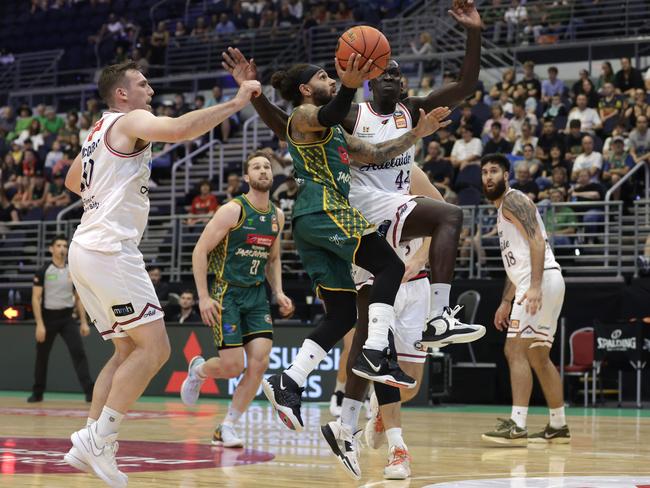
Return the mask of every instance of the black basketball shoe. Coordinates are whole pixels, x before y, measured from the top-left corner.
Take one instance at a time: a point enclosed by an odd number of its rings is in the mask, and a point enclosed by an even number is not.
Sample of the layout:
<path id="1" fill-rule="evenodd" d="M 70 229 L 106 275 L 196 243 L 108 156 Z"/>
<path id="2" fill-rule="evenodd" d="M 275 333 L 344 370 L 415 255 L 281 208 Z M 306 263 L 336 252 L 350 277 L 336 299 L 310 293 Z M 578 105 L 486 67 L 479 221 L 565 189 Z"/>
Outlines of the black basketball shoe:
<path id="1" fill-rule="evenodd" d="M 290 429 L 299 432 L 303 430 L 304 424 L 301 415 L 301 398 L 304 388 L 299 387 L 285 372 L 280 374 L 275 374 L 263 380 L 262 385 L 264 393 L 278 414 L 283 423 Z"/>
<path id="2" fill-rule="evenodd" d="M 486 331 L 484 326 L 476 324 L 463 324 L 455 315 L 461 310 L 462 306 L 456 306 L 453 310 L 445 306 L 442 315 L 428 319 L 421 341 L 415 343 L 416 349 L 425 350 L 428 348 L 442 347 L 454 343 L 468 343 L 479 339 L 485 335 Z"/>
<path id="3" fill-rule="evenodd" d="M 389 347 L 382 351 L 363 348 L 357 359 L 352 371 L 358 376 L 372 381 L 381 383 L 398 388 L 404 388 L 409 389 L 415 387 L 417 382 L 401 370 L 395 360 L 391 358 Z"/>

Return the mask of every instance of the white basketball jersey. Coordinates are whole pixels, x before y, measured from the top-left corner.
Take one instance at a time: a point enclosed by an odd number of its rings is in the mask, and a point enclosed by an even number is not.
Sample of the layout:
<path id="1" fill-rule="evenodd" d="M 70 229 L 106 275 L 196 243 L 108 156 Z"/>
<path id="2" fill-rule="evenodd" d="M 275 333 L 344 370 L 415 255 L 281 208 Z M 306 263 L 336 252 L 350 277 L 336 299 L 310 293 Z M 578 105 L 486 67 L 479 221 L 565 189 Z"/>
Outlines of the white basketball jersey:
<path id="1" fill-rule="evenodd" d="M 528 241 L 511 221 L 503 216 L 502 205 L 498 208 L 497 219 L 497 227 L 502 258 L 507 275 L 510 281 L 518 288 L 529 279 L 531 272 L 530 250 Z M 553 268 L 560 269 L 559 265 L 555 259 L 553 252 L 549 244 L 544 224 L 539 213 L 536 208 L 536 218 L 541 230 L 542 236 L 545 242 L 544 270 Z M 520 190 L 510 189 L 506 192 L 506 195 L 511 192 Z"/>
<path id="2" fill-rule="evenodd" d="M 121 153 L 110 147 L 107 136 L 112 126 L 124 113 L 105 112 L 82 143 L 82 166 L 81 189 L 84 211 L 81 221 L 75 232 L 73 240 L 86 249 L 104 252 L 116 252 L 122 249 L 121 240 L 134 240 L 138 245 L 146 225 L 150 206 L 148 192 L 148 183 L 151 170 L 151 143 L 141 150 L 128 154 Z"/>
<path id="3" fill-rule="evenodd" d="M 410 188 L 410 174 L 415 154 L 415 147 L 411 146 L 407 151 L 388 161 L 380 161 L 358 167 L 350 165 L 351 177 L 351 186 L 358 185 L 387 191 L 393 193 L 409 194 Z M 359 109 L 353 135 L 370 143 L 375 144 L 397 138 L 411 130 L 413 126 L 410 113 L 404 105 L 400 103 L 396 105 L 395 110 L 392 114 L 382 115 L 374 112 L 369 102 L 359 103 Z"/>

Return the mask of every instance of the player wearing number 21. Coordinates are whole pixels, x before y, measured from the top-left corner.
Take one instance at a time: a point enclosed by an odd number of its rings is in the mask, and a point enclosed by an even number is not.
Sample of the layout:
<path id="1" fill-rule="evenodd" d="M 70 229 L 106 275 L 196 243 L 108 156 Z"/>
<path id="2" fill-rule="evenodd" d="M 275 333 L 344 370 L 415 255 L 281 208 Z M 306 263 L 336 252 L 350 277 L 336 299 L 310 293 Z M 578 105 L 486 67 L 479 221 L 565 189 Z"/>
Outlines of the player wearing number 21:
<path id="1" fill-rule="evenodd" d="M 207 378 L 231 378 L 240 375 L 244 369 L 246 354 L 246 370 L 234 393 L 231 405 L 223 421 L 215 430 L 211 443 L 228 447 L 243 447 L 243 443 L 235 431 L 235 425 L 255 396 L 268 365 L 272 342 L 272 324 L 269 304 L 264 283 L 266 275 L 283 317 L 290 315 L 294 309 L 292 302 L 284 293 L 282 287 L 280 251 L 280 234 L 285 222 L 284 214 L 269 201 L 269 193 L 273 180 L 270 160 L 263 150 L 252 154 L 244 165 L 245 180 L 250 186 L 249 192 L 233 199 L 218 210 L 207 225 L 195 247 L 192 259 L 193 271 L 199 298 L 200 311 L 204 323 L 213 328 L 216 347 L 220 349 L 219 357 L 212 357 L 206 361 L 199 355 L 190 361 L 188 378 L 182 384 L 181 397 L 185 404 L 192 405 L 197 401 L 203 381 Z M 209 294 L 207 280 L 207 272 L 214 274 L 214 283 Z"/>
<path id="2" fill-rule="evenodd" d="M 564 298 L 565 285 L 560 268 L 549 245 L 543 222 L 534 204 L 525 194 L 509 187 L 509 163 L 507 158 L 500 154 L 488 154 L 481 159 L 483 189 L 488 200 L 492 201 L 498 210 L 497 224 L 501 253 L 507 276 L 501 303 L 495 314 L 494 325 L 500 331 L 507 330 L 505 353 L 510 369 L 513 404 L 511 418 L 506 420 L 502 419 L 495 430 L 481 436 L 484 441 L 494 444 L 516 446 L 526 446 L 529 442 L 544 443 L 569 443 L 570 433 L 566 423 L 561 379 L 549 356 Z M 540 381 L 550 412 L 549 423 L 544 430 L 529 436 L 526 427 L 527 410 L 533 385 L 531 367 Z"/>

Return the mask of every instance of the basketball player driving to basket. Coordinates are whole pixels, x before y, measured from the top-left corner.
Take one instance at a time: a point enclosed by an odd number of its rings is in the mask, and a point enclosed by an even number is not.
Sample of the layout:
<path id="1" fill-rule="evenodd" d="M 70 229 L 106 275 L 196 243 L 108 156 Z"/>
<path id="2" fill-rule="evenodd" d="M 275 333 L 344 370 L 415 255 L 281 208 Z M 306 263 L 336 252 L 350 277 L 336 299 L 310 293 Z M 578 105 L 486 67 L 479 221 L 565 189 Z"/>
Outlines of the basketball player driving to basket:
<path id="1" fill-rule="evenodd" d="M 104 67 L 98 82 L 99 93 L 109 108 L 95 125 L 84 142 L 66 177 L 66 188 L 81 196 L 84 206 L 84 214 L 72 240 L 69 255 L 70 273 L 83 304 L 102 338 L 113 341 L 115 352 L 97 377 L 86 427 L 71 435 L 73 446 L 64 458 L 67 463 L 80 470 L 94 473 L 110 486 L 120 488 L 127 485 L 128 477 L 118 469 L 115 458 L 118 446 L 116 441 L 120 425 L 126 413 L 169 357 L 170 347 L 163 319 L 163 313 L 138 246 L 147 222 L 149 208 L 148 187 L 151 165 L 151 141 L 176 142 L 195 139 L 213 128 L 248 104 L 251 98 L 262 91 L 258 81 L 249 81 L 242 85 L 233 100 L 208 108 L 194 111 L 177 118 L 157 117 L 152 114 L 150 104 L 154 92 L 134 61 Z"/>
<path id="2" fill-rule="evenodd" d="M 395 331 L 395 347 L 400 366 L 417 380 L 421 379 L 426 353 L 414 346 L 421 340 L 423 347 L 443 346 L 452 342 L 468 342 L 480 338 L 485 332 L 484 326 L 460 323 L 449 307 L 449 294 L 462 222 L 462 213 L 458 207 L 446 204 L 420 168 L 413 164 L 414 150 L 412 146 L 402 154 L 382 164 L 369 164 L 351 168 L 350 202 L 374 225 L 387 225 L 387 238 L 393 247 L 405 246 L 416 237 L 428 237 L 418 251 L 412 245 L 410 253 L 397 253 L 406 258 L 406 270 L 401 289 L 395 304 L 398 326 Z M 397 137 L 406 132 L 419 120 L 419 107 L 428 110 L 440 104 L 456 104 L 475 91 L 480 65 L 480 36 L 481 20 L 473 2 L 456 2 L 450 13 L 467 31 L 467 50 L 458 80 L 424 97 L 410 97 L 400 100 L 400 71 L 398 63 L 392 59 L 382 74 L 370 82 L 373 98 L 371 102 L 353 104 L 341 125 L 347 131 L 368 142 L 377 142 Z M 418 390 L 400 391 L 386 385 L 375 384 L 377 399 L 383 413 L 383 423 L 377 407 L 366 431 L 370 446 L 379 447 L 388 436 L 390 454 L 385 473 L 386 477 L 406 477 L 410 471 L 407 454 L 400 457 L 400 453 L 407 452 L 401 433 L 399 414 L 400 401 L 408 401 Z M 367 305 L 371 275 L 357 268 L 354 280 L 359 290 L 357 302 L 359 313 L 357 328 L 348 364 L 350 370 L 367 336 Z M 353 433 L 357 428 L 359 408 L 367 387 L 367 380 L 348 373 L 345 398 L 341 407 L 341 420 Z M 222 65 L 231 72 L 238 83 L 256 78 L 256 67 L 253 60 L 248 61 L 238 49 L 229 48 Z M 267 125 L 282 139 L 287 115 L 262 95 L 253 101 L 253 105 Z M 421 285 L 427 279 L 421 272 L 427 261 L 431 264 L 430 291 Z M 417 303 L 418 320 L 413 316 L 414 310 L 399 298 L 401 294 L 418 298 L 407 303 Z M 348 466 L 356 466 L 350 451 L 344 466 L 354 478 L 358 474 Z M 430 324 L 423 337 L 421 325 L 426 322 Z M 399 312 L 407 308 L 409 313 L 401 320 Z M 404 327 L 407 321 L 412 326 Z"/>

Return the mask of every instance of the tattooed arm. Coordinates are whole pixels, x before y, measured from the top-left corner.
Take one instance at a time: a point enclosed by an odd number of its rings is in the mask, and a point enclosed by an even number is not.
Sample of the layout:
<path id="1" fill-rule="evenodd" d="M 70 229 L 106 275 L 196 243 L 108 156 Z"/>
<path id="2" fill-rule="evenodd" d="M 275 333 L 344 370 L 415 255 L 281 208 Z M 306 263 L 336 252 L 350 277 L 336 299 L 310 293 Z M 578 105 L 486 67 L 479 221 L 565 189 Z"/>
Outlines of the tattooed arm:
<path id="1" fill-rule="evenodd" d="M 504 199 L 502 206 L 504 217 L 512 221 L 522 235 L 527 239 L 530 251 L 531 268 L 530 273 L 530 288 L 518 303 L 522 303 L 527 299 L 526 309 L 533 315 L 541 305 L 541 287 L 544 268 L 544 259 L 546 243 L 542 236 L 542 232 L 536 217 L 536 208 L 530 199 L 520 192 L 515 191 L 507 194 Z"/>
<path id="2" fill-rule="evenodd" d="M 399 137 L 391 140 L 376 144 L 370 144 L 354 136 L 344 133 L 345 138 L 348 146 L 347 150 L 354 163 L 380 163 L 390 159 L 399 155 L 415 144 L 418 139 L 425 137 L 435 132 L 441 127 L 445 127 L 452 122 L 448 120 L 444 120 L 450 115 L 450 110 L 446 107 L 439 107 L 427 113 L 420 109 L 420 118 L 416 127 Z"/>

